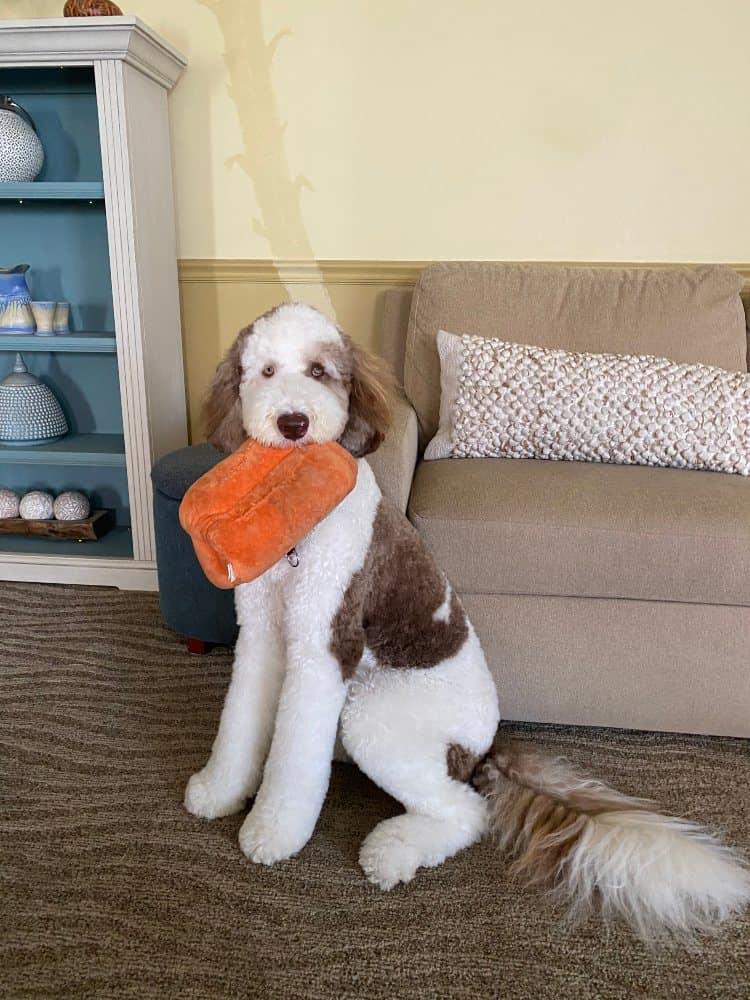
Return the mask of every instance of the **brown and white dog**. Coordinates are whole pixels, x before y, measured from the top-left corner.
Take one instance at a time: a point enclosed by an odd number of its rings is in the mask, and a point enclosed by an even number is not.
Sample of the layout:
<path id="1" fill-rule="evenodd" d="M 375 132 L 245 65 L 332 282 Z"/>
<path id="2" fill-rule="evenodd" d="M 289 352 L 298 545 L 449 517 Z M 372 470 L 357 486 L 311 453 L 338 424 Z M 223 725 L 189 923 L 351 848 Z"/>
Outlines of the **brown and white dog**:
<path id="1" fill-rule="evenodd" d="M 191 813 L 208 819 L 241 811 L 250 797 L 256 800 L 239 833 L 240 849 L 253 861 L 269 865 L 298 853 L 312 835 L 326 794 L 337 732 L 348 754 L 367 775 L 405 806 L 405 813 L 380 823 L 363 842 L 359 860 L 367 877 L 383 890 L 412 879 L 419 867 L 435 866 L 491 832 L 515 859 L 515 869 L 531 881 L 555 885 L 579 911 L 597 900 L 605 913 L 624 917 L 643 938 L 707 930 L 750 900 L 750 878 L 738 858 L 709 834 L 685 821 L 656 815 L 645 801 L 629 798 L 577 773 L 566 763 L 517 746 L 491 751 L 499 718 L 497 695 L 479 641 L 454 590 L 406 518 L 382 496 L 364 456 L 378 447 L 388 427 L 390 379 L 382 363 L 363 352 L 326 317 L 304 304 L 278 306 L 241 332 L 217 370 L 204 407 L 209 441 L 229 453 L 248 436 L 274 448 L 337 440 L 359 459 L 358 483 L 348 497 L 297 546 L 298 566 L 283 559 L 260 578 L 235 590 L 240 631 L 231 681 L 210 760 L 188 783 L 184 803 Z"/>

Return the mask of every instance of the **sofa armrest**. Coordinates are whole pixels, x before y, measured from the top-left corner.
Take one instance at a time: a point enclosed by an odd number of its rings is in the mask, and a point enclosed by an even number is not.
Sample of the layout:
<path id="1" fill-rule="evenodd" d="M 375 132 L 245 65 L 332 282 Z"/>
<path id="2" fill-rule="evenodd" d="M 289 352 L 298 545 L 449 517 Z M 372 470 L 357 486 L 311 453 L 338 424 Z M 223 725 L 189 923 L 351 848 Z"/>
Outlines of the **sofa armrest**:
<path id="1" fill-rule="evenodd" d="M 416 413 L 404 395 L 400 394 L 394 402 L 392 424 L 381 446 L 367 458 L 382 492 L 405 514 L 411 488 L 418 450 L 418 427 Z"/>

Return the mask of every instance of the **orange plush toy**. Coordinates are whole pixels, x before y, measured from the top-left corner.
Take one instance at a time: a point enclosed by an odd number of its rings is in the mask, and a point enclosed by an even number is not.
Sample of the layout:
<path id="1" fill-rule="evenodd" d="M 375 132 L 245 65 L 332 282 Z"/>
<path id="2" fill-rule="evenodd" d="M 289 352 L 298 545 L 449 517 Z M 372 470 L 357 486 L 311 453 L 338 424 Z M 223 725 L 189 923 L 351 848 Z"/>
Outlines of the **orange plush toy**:
<path id="1" fill-rule="evenodd" d="M 191 486 L 183 498 L 179 512 L 180 524 L 191 537 L 199 561 L 209 580 L 219 588 L 228 589 L 255 579 L 293 549 L 355 487 L 358 463 L 346 450 L 334 442 L 290 448 L 273 448 L 248 440 L 238 450 L 212 468 Z"/>

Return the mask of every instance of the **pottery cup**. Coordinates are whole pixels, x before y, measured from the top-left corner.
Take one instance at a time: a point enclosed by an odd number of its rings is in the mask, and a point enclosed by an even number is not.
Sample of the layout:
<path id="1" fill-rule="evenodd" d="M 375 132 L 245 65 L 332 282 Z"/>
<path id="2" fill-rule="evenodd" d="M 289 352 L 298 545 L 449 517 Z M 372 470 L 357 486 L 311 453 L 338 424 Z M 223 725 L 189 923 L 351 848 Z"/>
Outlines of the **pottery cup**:
<path id="1" fill-rule="evenodd" d="M 53 331 L 56 335 L 69 333 L 69 302 L 57 302 L 53 319 Z"/>
<path id="2" fill-rule="evenodd" d="M 36 336 L 54 336 L 53 324 L 57 303 L 53 301 L 31 301 L 31 307 L 36 323 Z"/>

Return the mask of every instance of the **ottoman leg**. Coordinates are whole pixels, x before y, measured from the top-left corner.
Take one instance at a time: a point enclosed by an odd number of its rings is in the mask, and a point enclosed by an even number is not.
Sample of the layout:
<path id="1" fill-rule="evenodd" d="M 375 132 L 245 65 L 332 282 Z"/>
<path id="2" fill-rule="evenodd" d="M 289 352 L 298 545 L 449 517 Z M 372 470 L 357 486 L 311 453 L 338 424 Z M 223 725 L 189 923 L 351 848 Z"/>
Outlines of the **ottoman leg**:
<path id="1" fill-rule="evenodd" d="M 205 654 L 208 650 L 208 644 L 203 640 L 192 638 L 186 638 L 187 646 L 189 653 L 199 655 Z"/>

